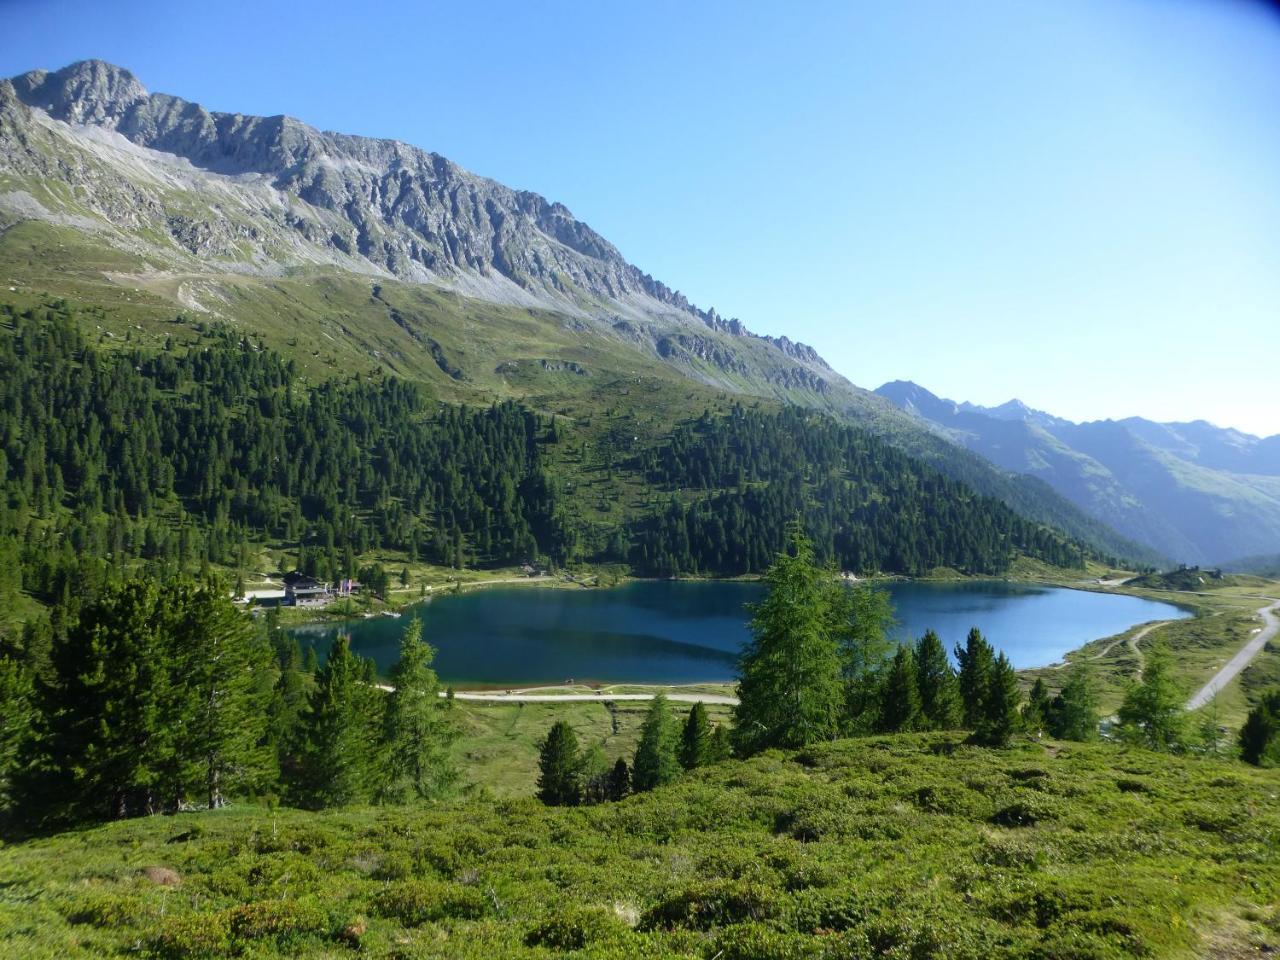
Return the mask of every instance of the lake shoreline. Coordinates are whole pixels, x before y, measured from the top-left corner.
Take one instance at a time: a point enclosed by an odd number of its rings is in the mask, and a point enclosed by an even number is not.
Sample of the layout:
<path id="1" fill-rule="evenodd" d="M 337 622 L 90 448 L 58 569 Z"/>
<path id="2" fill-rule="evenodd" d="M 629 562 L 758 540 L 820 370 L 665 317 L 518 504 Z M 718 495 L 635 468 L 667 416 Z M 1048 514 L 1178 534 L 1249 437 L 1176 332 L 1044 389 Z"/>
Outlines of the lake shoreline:
<path id="1" fill-rule="evenodd" d="M 733 684 L 733 665 L 748 637 L 744 605 L 758 599 L 759 579 L 683 578 L 679 579 L 626 578 L 613 585 L 572 591 L 556 598 L 557 591 L 512 591 L 505 597 L 492 597 L 490 590 L 452 590 L 417 601 L 428 639 L 437 647 L 437 669 L 444 683 L 461 692 L 572 689 L 578 693 L 628 686 L 676 689 L 698 684 L 723 690 Z M 1083 584 L 989 578 L 911 579 L 901 577 L 876 581 L 892 591 L 901 623 L 895 639 L 913 638 L 926 629 L 937 629 L 949 646 L 976 624 L 1011 655 L 1019 671 L 1032 671 L 1063 662 L 1097 641 L 1152 619 L 1182 619 L 1195 613 L 1164 598 L 1137 596 L 1126 591 L 1089 589 Z M 403 623 L 376 616 L 293 625 L 285 628 L 322 654 L 330 637 L 342 632 L 352 637 L 352 650 L 373 657 L 384 674 L 393 662 Z M 440 597 L 460 597 L 461 605 L 430 603 Z M 495 586 L 546 586 L 530 579 Z M 401 617 L 415 613 L 411 604 L 402 609 Z M 1099 599 L 1113 595 L 1120 606 Z"/>

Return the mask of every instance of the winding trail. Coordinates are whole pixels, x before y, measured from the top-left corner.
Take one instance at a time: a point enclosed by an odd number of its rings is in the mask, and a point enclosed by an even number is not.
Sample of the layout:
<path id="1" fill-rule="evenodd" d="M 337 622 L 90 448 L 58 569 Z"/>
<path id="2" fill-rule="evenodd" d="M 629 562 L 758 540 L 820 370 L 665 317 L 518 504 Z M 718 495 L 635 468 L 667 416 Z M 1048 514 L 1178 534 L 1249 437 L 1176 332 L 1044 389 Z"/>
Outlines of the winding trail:
<path id="1" fill-rule="evenodd" d="M 1257 614 L 1262 618 L 1264 625 L 1206 684 L 1189 699 L 1186 705 L 1186 710 L 1195 710 L 1206 705 L 1228 684 L 1235 678 L 1280 630 L 1280 619 L 1276 616 L 1280 608 L 1280 601 L 1273 598 L 1265 598 L 1272 601 L 1269 605 L 1258 609 Z"/>
<path id="2" fill-rule="evenodd" d="M 1127 638 L 1119 637 L 1106 646 L 1103 650 L 1087 658 L 1082 662 L 1096 661 L 1108 656 L 1114 648 L 1123 643 L 1127 644 L 1137 659 L 1138 665 L 1135 678 L 1141 680 L 1143 657 L 1138 645 L 1145 637 L 1158 628 L 1177 621 L 1171 620 L 1164 620 L 1149 623 Z M 1064 669 L 1082 661 L 1077 660 L 1063 662 L 1055 665 L 1053 669 Z"/>

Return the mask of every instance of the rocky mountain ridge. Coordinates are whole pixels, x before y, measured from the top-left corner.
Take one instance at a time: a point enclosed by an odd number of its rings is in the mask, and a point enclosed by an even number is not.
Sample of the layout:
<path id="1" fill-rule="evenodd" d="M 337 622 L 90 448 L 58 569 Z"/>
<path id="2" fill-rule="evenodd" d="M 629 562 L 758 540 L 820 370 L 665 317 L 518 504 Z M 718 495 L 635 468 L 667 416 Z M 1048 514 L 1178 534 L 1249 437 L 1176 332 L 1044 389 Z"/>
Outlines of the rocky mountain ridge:
<path id="1" fill-rule="evenodd" d="M 627 262 L 615 247 L 558 203 L 468 172 L 445 157 L 396 141 L 324 132 L 287 116 L 259 117 L 210 111 L 196 103 L 149 91 L 127 70 L 93 59 L 54 72 L 32 71 L 0 85 L 0 126 L 4 165 L 13 174 L 58 178 L 80 188 L 77 206 L 103 219 L 103 229 L 151 230 L 191 257 L 227 268 L 272 270 L 292 263 L 326 263 L 409 281 L 435 283 L 497 302 L 533 305 L 611 320 L 693 320 L 730 336 L 753 336 L 740 322 L 694 306 L 688 299 Z M 127 181 L 114 183 L 88 163 L 67 162 L 63 151 L 52 151 L 63 162 L 50 169 L 48 149 L 31 149 L 29 129 L 44 121 L 45 130 L 75 141 L 100 158 L 112 148 L 124 154 L 163 186 L 193 188 L 221 194 L 225 203 L 204 217 L 196 208 L 184 213 Z M 67 213 L 27 192 L 10 191 L 0 202 L 13 215 L 56 216 Z M 830 370 L 815 350 L 785 338 L 757 337 L 820 374 Z"/>

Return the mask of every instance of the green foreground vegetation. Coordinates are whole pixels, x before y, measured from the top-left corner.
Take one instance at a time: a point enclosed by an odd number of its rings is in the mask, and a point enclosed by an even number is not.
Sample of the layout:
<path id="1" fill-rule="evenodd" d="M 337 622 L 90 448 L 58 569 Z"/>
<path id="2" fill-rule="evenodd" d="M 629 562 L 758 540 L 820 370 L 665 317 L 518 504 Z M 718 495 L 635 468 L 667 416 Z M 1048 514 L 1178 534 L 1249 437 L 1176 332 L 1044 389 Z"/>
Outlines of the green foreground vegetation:
<path id="1" fill-rule="evenodd" d="M 1131 747 L 1019 740 L 999 750 L 966 746 L 956 734 L 915 734 L 852 740 L 719 764 L 620 803 L 584 808 L 546 808 L 531 799 L 418 808 L 358 808 L 320 814 L 250 807 L 120 822 L 0 850 L 0 947 L 7 956 L 42 958 L 82 956 L 356 956 L 478 958 L 526 956 L 768 958 L 1250 956 L 1280 940 L 1280 811 L 1275 774 L 1221 761 L 1177 758 Z"/>

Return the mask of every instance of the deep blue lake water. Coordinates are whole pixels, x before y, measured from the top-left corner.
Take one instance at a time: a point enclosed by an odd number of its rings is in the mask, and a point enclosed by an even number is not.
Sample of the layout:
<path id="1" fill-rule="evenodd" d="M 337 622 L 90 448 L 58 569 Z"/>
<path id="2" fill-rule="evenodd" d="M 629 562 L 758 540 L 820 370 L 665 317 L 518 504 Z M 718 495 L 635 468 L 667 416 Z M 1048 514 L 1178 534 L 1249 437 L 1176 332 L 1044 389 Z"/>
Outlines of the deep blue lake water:
<path id="1" fill-rule="evenodd" d="M 762 586 L 751 583 L 645 581 L 610 589 L 489 588 L 429 600 L 412 608 L 422 619 L 424 636 L 437 650 L 436 669 L 443 680 L 460 685 L 514 685 L 579 681 L 674 683 L 726 681 L 733 679 L 737 654 L 749 638 L 744 604 L 762 596 Z M 1172 605 L 1132 597 L 994 581 L 950 583 L 896 583 L 889 585 L 903 637 L 915 637 L 932 627 L 950 650 L 975 625 L 1020 668 L 1044 666 L 1091 640 L 1114 635 L 1138 623 L 1189 615 Z M 399 638 L 412 613 L 399 619 L 384 617 L 293 628 L 292 633 L 324 654 L 336 633 L 349 633 L 354 651 L 373 658 L 384 673 L 396 659 Z"/>

